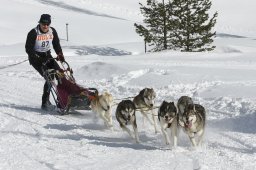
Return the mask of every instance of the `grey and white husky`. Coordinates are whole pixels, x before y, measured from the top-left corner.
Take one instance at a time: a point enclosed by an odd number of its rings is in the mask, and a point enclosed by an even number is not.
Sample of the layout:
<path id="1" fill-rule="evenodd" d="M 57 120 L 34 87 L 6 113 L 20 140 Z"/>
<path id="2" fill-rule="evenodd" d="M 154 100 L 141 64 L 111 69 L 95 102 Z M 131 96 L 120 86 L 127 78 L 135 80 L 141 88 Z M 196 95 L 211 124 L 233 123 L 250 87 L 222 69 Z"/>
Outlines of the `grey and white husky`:
<path id="1" fill-rule="evenodd" d="M 178 146 L 177 145 L 177 127 L 178 123 L 177 116 L 177 109 L 174 103 L 175 102 L 169 102 L 163 101 L 158 111 L 158 118 L 160 122 L 161 128 L 166 144 L 169 145 L 171 140 L 174 147 Z M 171 131 L 171 134 L 172 140 L 170 137 L 168 133 L 170 133 L 170 132 L 167 131 Z"/>
<path id="2" fill-rule="evenodd" d="M 204 107 L 198 104 L 189 104 L 185 109 L 183 114 L 181 118 L 180 124 L 188 135 L 193 146 L 197 146 L 201 145 L 205 129 L 206 114 L 205 109 Z M 197 140 L 195 139 L 198 138 Z"/>
<path id="3" fill-rule="evenodd" d="M 156 94 L 153 88 L 144 88 L 144 89 L 139 92 L 139 93 L 133 100 L 134 103 L 136 108 L 137 109 L 142 113 L 143 117 L 143 124 L 145 123 L 145 119 L 147 119 L 153 126 L 154 124 L 155 133 L 157 133 L 156 122 L 154 114 L 154 110 L 153 109 L 155 101 Z M 150 119 L 149 118 L 147 113 L 150 111 L 152 116 L 153 121 Z"/>
<path id="4" fill-rule="evenodd" d="M 138 131 L 136 121 L 135 111 L 135 107 L 134 103 L 130 100 L 122 100 L 118 105 L 116 111 L 115 116 L 116 114 L 116 118 L 119 123 L 121 128 L 129 134 L 130 136 L 135 138 L 136 143 L 139 143 Z M 134 136 L 128 127 L 126 126 L 128 125 L 132 125 L 134 132 Z"/>

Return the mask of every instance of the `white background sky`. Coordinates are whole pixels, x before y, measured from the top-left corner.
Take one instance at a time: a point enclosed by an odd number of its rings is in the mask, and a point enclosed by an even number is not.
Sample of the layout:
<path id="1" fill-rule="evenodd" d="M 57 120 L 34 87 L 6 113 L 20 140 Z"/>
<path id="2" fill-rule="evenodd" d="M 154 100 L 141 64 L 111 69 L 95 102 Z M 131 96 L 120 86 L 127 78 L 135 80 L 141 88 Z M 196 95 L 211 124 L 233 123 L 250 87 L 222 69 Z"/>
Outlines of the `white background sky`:
<path id="1" fill-rule="evenodd" d="M 60 170 L 109 169 L 114 170 L 125 169 L 138 170 L 187 169 L 218 170 L 223 169 L 234 170 L 238 169 L 249 170 L 256 169 L 256 111 L 256 79 L 256 22 L 254 21 L 256 1 L 252 0 L 213 0 L 212 11 L 218 11 L 219 15 L 215 29 L 219 35 L 215 40 L 216 48 L 213 52 L 201 53 L 184 53 L 169 51 L 147 54 L 142 53 L 144 49 L 142 39 L 135 32 L 133 23 L 142 21 L 138 5 L 139 1 L 123 0 L 29 0 L 2 0 L 0 8 L 0 78 L 0 169 L 22 170 L 47 169 Z M 100 93 L 107 90 L 117 99 L 136 96 L 139 91 L 146 87 L 151 87 L 155 89 L 157 95 L 156 102 L 157 107 L 164 100 L 177 102 L 178 98 L 183 95 L 191 96 L 195 102 L 204 106 L 207 111 L 207 124 L 205 138 L 202 148 L 192 149 L 187 136 L 181 130 L 177 148 L 173 149 L 165 145 L 158 123 L 159 133 L 155 134 L 153 128 L 150 124 L 142 125 L 141 113 L 136 114 L 139 133 L 141 143 L 137 144 L 119 127 L 114 115 L 116 109 L 114 105 L 112 113 L 114 124 L 114 132 L 106 128 L 101 120 L 92 111 L 83 111 L 65 116 L 60 116 L 54 112 L 52 113 L 45 112 L 40 109 L 42 90 L 44 81 L 28 62 L 11 67 L 5 68 L 5 66 L 17 63 L 27 59 L 24 47 L 27 34 L 36 25 L 42 13 L 48 13 L 52 15 L 52 25 L 58 32 L 66 59 L 74 70 L 74 75 L 78 83 L 86 87 L 97 87 Z M 65 41 L 66 37 L 65 23 L 69 23 L 69 42 Z M 246 38 L 237 38 L 232 35 L 243 36 Z"/>

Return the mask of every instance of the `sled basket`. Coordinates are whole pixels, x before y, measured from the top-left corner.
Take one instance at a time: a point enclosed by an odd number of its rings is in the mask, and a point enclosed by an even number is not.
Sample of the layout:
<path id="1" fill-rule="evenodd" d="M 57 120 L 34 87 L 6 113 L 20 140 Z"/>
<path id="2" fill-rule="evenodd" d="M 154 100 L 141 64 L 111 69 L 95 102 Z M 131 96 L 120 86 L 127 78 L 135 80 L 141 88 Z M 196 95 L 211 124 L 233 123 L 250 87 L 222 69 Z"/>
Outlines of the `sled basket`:
<path id="1" fill-rule="evenodd" d="M 98 95 L 98 92 L 96 88 L 85 88 L 77 84 L 73 76 L 73 72 L 69 65 L 66 61 L 62 62 L 61 65 L 62 68 L 60 70 L 56 70 L 48 68 L 47 64 L 52 61 L 50 60 L 55 60 L 55 58 L 50 58 L 44 63 L 42 68 L 44 76 L 44 77 L 50 88 L 50 92 L 55 102 L 56 106 L 62 115 L 63 114 L 67 114 L 71 110 L 91 110 L 90 105 L 91 101 Z"/>

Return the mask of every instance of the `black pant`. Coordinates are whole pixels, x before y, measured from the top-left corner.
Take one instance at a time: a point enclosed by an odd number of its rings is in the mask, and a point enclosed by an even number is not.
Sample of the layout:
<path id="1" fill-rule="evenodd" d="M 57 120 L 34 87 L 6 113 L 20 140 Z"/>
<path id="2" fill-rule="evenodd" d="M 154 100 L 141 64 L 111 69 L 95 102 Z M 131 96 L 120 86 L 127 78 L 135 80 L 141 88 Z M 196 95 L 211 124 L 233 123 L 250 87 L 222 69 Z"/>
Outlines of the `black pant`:
<path id="1" fill-rule="evenodd" d="M 42 67 L 44 62 L 49 61 L 46 65 L 48 69 L 50 69 L 59 70 L 60 68 L 57 62 L 53 59 L 49 60 L 51 58 L 53 58 L 50 53 L 51 52 L 48 52 L 44 53 L 38 53 L 36 54 L 40 57 L 33 56 L 29 56 L 29 61 L 32 66 L 37 70 L 42 77 L 44 77 L 43 72 L 43 71 Z M 47 80 L 44 85 L 43 93 L 42 98 L 42 104 L 46 104 L 46 103 L 49 99 L 50 92 L 50 88 L 47 82 Z"/>

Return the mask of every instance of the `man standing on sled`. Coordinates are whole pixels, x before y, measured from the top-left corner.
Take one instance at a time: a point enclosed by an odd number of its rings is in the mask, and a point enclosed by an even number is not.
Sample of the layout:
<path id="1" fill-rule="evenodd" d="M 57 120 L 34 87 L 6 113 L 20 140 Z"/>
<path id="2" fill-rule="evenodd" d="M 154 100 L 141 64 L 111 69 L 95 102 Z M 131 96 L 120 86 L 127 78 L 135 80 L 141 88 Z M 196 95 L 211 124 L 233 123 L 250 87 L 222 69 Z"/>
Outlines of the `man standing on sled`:
<path id="1" fill-rule="evenodd" d="M 28 55 L 29 62 L 40 74 L 40 75 L 44 77 L 42 69 L 43 63 L 45 63 L 49 58 L 53 58 L 51 54 L 51 46 L 52 44 L 53 48 L 57 55 L 57 60 L 60 60 L 61 62 L 65 61 L 57 32 L 56 31 L 53 27 L 50 27 L 51 21 L 51 16 L 48 14 L 42 14 L 39 21 L 39 24 L 28 33 L 25 46 L 26 52 Z M 49 102 L 50 88 L 47 83 L 48 82 L 45 82 L 44 87 L 42 98 L 42 103 L 41 107 L 43 110 L 47 110 L 51 105 L 50 100 Z M 49 60 L 49 63 L 47 63 L 47 67 L 56 70 L 61 69 L 55 60 Z"/>

